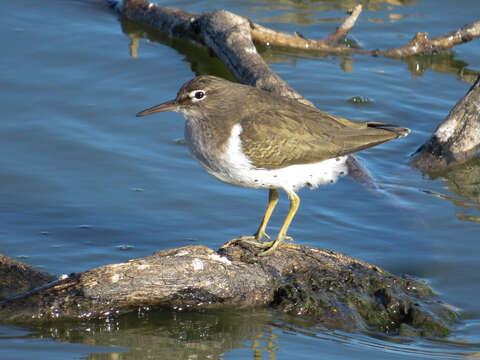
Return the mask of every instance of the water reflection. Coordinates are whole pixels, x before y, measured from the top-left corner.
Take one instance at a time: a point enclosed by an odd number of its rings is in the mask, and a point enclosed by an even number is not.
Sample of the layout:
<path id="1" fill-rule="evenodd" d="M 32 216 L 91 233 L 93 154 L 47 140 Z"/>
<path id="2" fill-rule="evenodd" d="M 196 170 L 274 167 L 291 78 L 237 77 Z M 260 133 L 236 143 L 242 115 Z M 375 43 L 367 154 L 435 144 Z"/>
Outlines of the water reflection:
<path id="1" fill-rule="evenodd" d="M 408 67 L 412 74 L 413 78 L 422 77 L 427 70 L 431 70 L 440 73 L 454 74 L 457 76 L 457 80 L 473 84 L 479 75 L 478 71 L 467 69 L 468 63 L 454 58 L 454 53 L 449 52 L 443 54 L 420 56 L 413 56 L 402 59 L 407 63 Z"/>
<path id="2" fill-rule="evenodd" d="M 443 194 L 433 194 L 451 201 L 460 209 L 464 209 L 464 212 L 457 212 L 456 216 L 459 220 L 472 222 L 480 224 L 480 195 L 480 156 L 476 156 L 468 161 L 454 165 L 442 170 L 430 172 L 429 175 L 432 179 L 444 179 L 449 190 L 456 195 L 460 196 L 461 198 Z"/>
<path id="3" fill-rule="evenodd" d="M 273 326 L 266 326 L 264 332 L 261 332 L 256 335 L 252 345 L 253 352 L 253 356 L 254 360 L 267 359 L 263 357 L 264 353 L 268 354 L 268 360 L 276 360 L 276 351 L 280 350 L 276 343 L 278 337 L 273 331 Z"/>
<path id="4" fill-rule="evenodd" d="M 143 38 L 166 45 L 174 49 L 179 53 L 185 56 L 185 61 L 188 62 L 193 72 L 198 75 L 207 74 L 219 76 L 234 81 L 234 77 L 223 62 L 213 55 L 204 47 L 182 39 L 171 37 L 166 33 L 138 23 L 122 18 L 121 23 L 123 32 L 131 39 L 130 48 L 130 55 L 136 58 L 141 50 L 141 44 L 139 40 Z M 458 80 L 473 84 L 480 72 L 466 68 L 468 63 L 454 58 L 454 53 L 448 52 L 440 54 L 424 56 L 413 56 L 402 59 L 407 65 L 412 74 L 413 78 L 422 77 L 428 69 L 438 73 L 455 74 Z M 258 51 L 268 63 L 283 63 L 288 62 L 293 65 L 304 58 L 327 58 L 329 54 L 317 51 L 307 51 L 299 49 L 283 49 L 261 46 L 257 46 Z M 353 72 L 354 55 L 341 56 L 340 67 L 344 72 Z M 346 39 L 346 46 L 358 48 L 358 44 L 354 40 Z M 292 22 L 297 21 L 292 18 Z"/>
<path id="5" fill-rule="evenodd" d="M 346 0 L 342 1 L 334 0 L 323 0 L 301 1 L 284 0 L 282 1 L 270 0 L 261 5 L 248 6 L 248 11 L 252 14 L 261 14 L 267 12 L 275 12 L 279 14 L 267 17 L 261 17 L 258 21 L 269 22 L 294 23 L 303 26 L 309 25 L 313 23 L 332 22 L 339 22 L 343 21 L 343 17 L 327 18 L 314 18 L 318 15 L 317 11 L 336 11 L 347 12 L 358 4 L 362 4 L 364 10 L 377 12 L 381 11 L 394 9 L 393 6 L 400 6 L 415 5 L 418 3 L 413 0 L 366 0 L 362 1 L 354 0 Z M 371 19 L 367 21 L 380 22 L 386 22 L 382 19 Z M 396 16 L 392 16 L 390 21 L 394 21 L 399 18 Z"/>
<path id="6" fill-rule="evenodd" d="M 215 56 L 210 53 L 208 49 L 203 46 L 192 43 L 186 40 L 169 36 L 168 33 L 134 22 L 125 18 L 121 18 L 121 24 L 122 30 L 130 40 L 130 55 L 135 58 L 138 57 L 138 52 L 141 51 L 141 44 L 138 40 L 144 38 L 150 41 L 166 45 L 174 49 L 180 54 L 185 55 L 185 61 L 189 64 L 192 71 L 197 75 L 206 74 L 217 76 L 234 81 L 234 78 L 224 63 Z"/>
<path id="7" fill-rule="evenodd" d="M 366 349 L 380 349 L 391 353 L 420 355 L 430 358 L 462 358 L 469 357 L 479 352 L 479 344 L 470 343 L 460 340 L 456 341 L 444 340 L 418 340 L 413 338 L 391 337 L 377 333 L 351 334 L 338 331 L 327 330 L 308 320 L 266 310 L 255 310 L 207 312 L 174 312 L 165 310 L 143 311 L 101 321 L 91 321 L 85 322 L 67 321 L 44 324 L 35 328 L 39 333 L 30 337 L 51 338 L 64 342 L 106 347 L 111 347 L 111 352 L 89 354 L 88 359 L 95 360 L 118 359 L 217 359 L 234 350 L 244 358 L 258 360 L 274 360 L 285 349 L 294 349 L 299 346 L 308 346 L 311 340 L 316 348 L 321 343 L 327 358 L 329 351 L 338 352 L 337 346 L 351 345 Z"/>
<path id="8" fill-rule="evenodd" d="M 284 2 L 280 1 L 275 3 L 267 2 L 268 5 L 249 7 L 250 13 L 264 13 L 268 11 L 272 12 L 276 15 L 259 17 L 258 21 L 263 22 L 272 22 L 294 24 L 305 26 L 317 23 L 340 23 L 344 21 L 344 16 L 332 17 L 318 17 L 318 11 L 326 12 L 333 11 L 345 13 L 350 11 L 355 5 L 362 4 L 364 11 L 375 12 L 395 11 L 398 7 L 405 6 L 417 5 L 417 2 L 413 0 L 376 0 L 354 1 L 346 0 L 342 1 L 328 0 L 315 0 L 310 2 L 288 1 Z M 392 12 L 386 17 L 379 13 L 379 17 L 372 17 L 366 18 L 364 14 L 360 20 L 380 24 L 388 22 L 392 23 L 404 18 L 424 16 L 419 14 L 403 14 Z"/>
<path id="9" fill-rule="evenodd" d="M 247 310 L 241 313 L 233 311 L 225 312 L 175 312 L 163 310 L 156 310 L 129 314 L 116 318 L 109 318 L 102 321 L 72 322 L 55 323 L 37 328 L 41 336 L 67 342 L 78 342 L 91 345 L 114 346 L 124 348 L 124 352 L 115 351 L 108 354 L 91 354 L 88 359 L 116 359 L 120 358 L 137 359 L 188 359 L 193 358 L 197 359 L 216 358 L 234 349 L 247 349 L 248 358 L 261 359 L 275 359 L 275 352 L 278 348 L 277 339 L 270 324 L 273 313 L 261 310 Z"/>

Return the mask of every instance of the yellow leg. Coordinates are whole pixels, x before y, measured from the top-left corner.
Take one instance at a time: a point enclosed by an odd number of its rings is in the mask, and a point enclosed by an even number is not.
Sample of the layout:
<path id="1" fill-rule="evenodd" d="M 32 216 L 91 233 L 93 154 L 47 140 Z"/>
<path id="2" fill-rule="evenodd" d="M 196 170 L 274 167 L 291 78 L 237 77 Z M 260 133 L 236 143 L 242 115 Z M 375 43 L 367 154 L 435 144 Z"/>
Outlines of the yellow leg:
<path id="1" fill-rule="evenodd" d="M 258 229 L 254 235 L 254 236 L 257 241 L 261 241 L 264 236 L 269 240 L 270 240 L 269 236 L 266 233 L 266 228 L 272 214 L 279 200 L 279 195 L 277 190 L 275 189 L 270 189 L 269 192 L 269 200 L 267 208 L 261 223 Z"/>
<path id="2" fill-rule="evenodd" d="M 269 254 L 275 251 L 281 244 L 285 240 L 287 231 L 299 207 L 300 203 L 300 199 L 296 193 L 292 191 L 286 191 L 290 200 L 290 209 L 278 234 L 272 245 L 266 250 L 258 254 L 258 256 L 264 256 Z"/>
<path id="3" fill-rule="evenodd" d="M 262 248 L 267 248 L 271 247 L 273 243 L 272 241 L 262 242 L 261 241 L 264 237 L 270 240 L 270 237 L 266 233 L 266 228 L 272 214 L 279 200 L 279 195 L 277 189 L 269 189 L 269 200 L 268 205 L 261 223 L 258 229 L 253 236 L 242 236 L 241 239 L 244 242 L 257 247 Z"/>

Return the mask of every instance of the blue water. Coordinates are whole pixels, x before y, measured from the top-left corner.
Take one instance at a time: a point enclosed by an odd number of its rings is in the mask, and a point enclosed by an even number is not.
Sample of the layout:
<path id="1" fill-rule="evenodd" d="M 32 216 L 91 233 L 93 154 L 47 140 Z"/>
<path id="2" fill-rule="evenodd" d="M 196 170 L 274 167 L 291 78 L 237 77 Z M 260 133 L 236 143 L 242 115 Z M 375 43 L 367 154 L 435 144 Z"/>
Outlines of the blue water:
<path id="1" fill-rule="evenodd" d="M 226 69 L 199 47 L 154 33 L 141 40 L 137 58 L 130 56 L 130 40 L 116 15 L 99 0 L 20 0 L 2 3 L 0 19 L 3 54 L 0 58 L 1 109 L 0 144 L 0 252 L 57 275 L 148 255 L 156 250 L 201 243 L 215 249 L 233 237 L 254 232 L 266 205 L 267 192 L 230 186 L 213 179 L 199 166 L 183 144 L 183 118 L 174 112 L 141 119 L 135 118 L 135 112 L 174 97 L 180 85 L 194 76 L 194 71 L 225 75 Z M 315 191 L 301 190 L 302 204 L 289 233 L 303 244 L 338 250 L 373 263 L 395 274 L 408 274 L 426 280 L 444 301 L 459 308 L 464 318 L 446 341 L 405 340 L 325 331 L 319 325 L 298 323 L 293 319 L 246 315 L 231 320 L 224 313 L 214 320 L 243 324 L 244 337 L 236 337 L 235 325 L 218 334 L 236 339 L 214 354 L 226 359 L 253 358 L 256 350 L 266 359 L 272 353 L 279 359 L 292 358 L 372 359 L 436 358 L 461 357 L 480 351 L 479 265 L 479 174 L 465 182 L 453 172 L 433 179 L 407 166 L 409 155 L 424 142 L 457 101 L 465 94 L 476 75 L 462 76 L 480 70 L 480 40 L 459 46 L 449 55 L 407 62 L 385 58 L 293 55 L 268 49 L 263 54 L 275 72 L 323 110 L 355 120 L 385 121 L 412 128 L 411 136 L 359 153 L 359 157 L 385 190 L 372 192 L 347 179 Z M 157 338 L 146 336 L 156 332 L 170 314 L 161 314 L 153 322 L 122 321 L 115 330 L 107 326 L 96 332 L 80 326 L 74 337 L 43 329 L 31 332 L 11 327 L 0 328 L 0 359 L 101 358 L 109 345 L 113 355 L 122 358 L 157 358 L 162 351 Z M 426 0 L 394 2 L 369 1 L 350 37 L 366 49 L 385 48 L 403 45 L 418 31 L 439 35 L 480 19 L 480 5 L 477 0 Z M 267 2 L 218 0 L 163 2 L 162 4 L 197 12 L 225 8 L 280 31 L 299 31 L 307 37 L 322 38 L 336 27 L 354 1 Z M 163 330 L 171 335 L 190 324 L 197 324 L 187 333 L 202 340 L 200 328 L 212 320 L 213 314 L 177 315 Z M 279 207 L 273 215 L 271 233 L 279 229 L 289 203 L 282 193 Z M 369 104 L 355 104 L 347 101 L 356 95 L 371 99 Z M 142 346 L 151 352 L 137 352 L 138 342 L 148 338 Z M 198 341 L 198 346 L 213 346 L 206 340 Z"/>

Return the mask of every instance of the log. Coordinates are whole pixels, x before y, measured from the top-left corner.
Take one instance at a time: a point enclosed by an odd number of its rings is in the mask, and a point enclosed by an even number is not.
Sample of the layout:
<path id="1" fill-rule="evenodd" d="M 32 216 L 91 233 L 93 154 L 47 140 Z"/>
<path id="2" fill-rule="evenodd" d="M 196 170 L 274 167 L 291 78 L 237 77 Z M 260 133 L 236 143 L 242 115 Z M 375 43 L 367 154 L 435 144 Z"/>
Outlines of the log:
<path id="1" fill-rule="evenodd" d="M 28 323 L 57 319 L 92 319 L 116 317 L 142 309 L 168 308 L 174 310 L 229 309 L 267 307 L 297 316 L 312 318 L 328 328 L 345 330 L 370 329 L 387 333 L 429 336 L 447 336 L 457 316 L 448 306 L 442 303 L 427 285 L 411 279 L 397 277 L 373 265 L 332 250 L 324 250 L 288 243 L 277 250 L 273 256 L 257 257 L 254 249 L 235 240 L 227 243 L 217 251 L 201 246 L 190 246 L 174 249 L 159 251 L 150 256 L 122 263 L 106 265 L 70 276 L 33 291 L 0 303 L 0 321 L 10 323 Z"/>
<path id="2" fill-rule="evenodd" d="M 424 171 L 437 171 L 441 168 L 463 161 L 477 154 L 477 150 L 480 143 L 480 75 L 474 84 L 467 93 L 455 106 L 450 112 L 447 117 L 438 127 L 430 139 L 417 150 L 411 163 L 412 166 Z"/>
<path id="3" fill-rule="evenodd" d="M 20 294 L 24 293 L 56 279 L 54 276 L 11 258 L 4 255 L 0 254 L 0 274 L 2 275 L 0 278 L 0 299 L 11 297 Z"/>

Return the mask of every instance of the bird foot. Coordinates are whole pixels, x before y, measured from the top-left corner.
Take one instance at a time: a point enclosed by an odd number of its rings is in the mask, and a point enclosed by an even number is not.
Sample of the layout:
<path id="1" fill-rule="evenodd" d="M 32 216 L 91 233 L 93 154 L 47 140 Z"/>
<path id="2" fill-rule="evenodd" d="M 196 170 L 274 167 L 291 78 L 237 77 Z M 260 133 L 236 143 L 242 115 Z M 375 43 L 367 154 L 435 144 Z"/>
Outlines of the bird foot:
<path id="1" fill-rule="evenodd" d="M 271 239 L 269 235 L 263 230 L 258 229 L 256 233 L 250 236 L 242 236 L 239 238 L 243 241 L 247 241 L 259 243 L 262 243 L 262 239 L 265 237 L 270 243 L 271 241 Z"/>
<path id="2" fill-rule="evenodd" d="M 258 241 L 255 235 L 251 236 L 241 236 L 238 240 L 244 243 L 262 249 L 267 249 L 259 253 L 258 256 L 264 256 L 269 254 L 275 251 L 285 240 L 293 242 L 294 240 L 292 237 L 288 236 L 283 237 L 282 239 L 278 239 L 278 238 L 274 241 L 266 241 L 264 242 Z"/>
<path id="3" fill-rule="evenodd" d="M 269 247 L 265 250 L 257 254 L 257 256 L 264 256 L 268 255 L 272 253 L 278 248 L 283 245 L 284 241 L 286 240 L 293 241 L 293 238 L 292 238 L 288 236 L 279 236 L 273 242 L 270 247 Z"/>
<path id="4" fill-rule="evenodd" d="M 243 243 L 254 246 L 258 248 L 265 249 L 267 249 L 272 246 L 273 242 L 274 241 L 268 241 L 264 242 L 257 240 L 256 236 L 242 236 L 239 238 L 239 242 L 240 241 Z"/>

